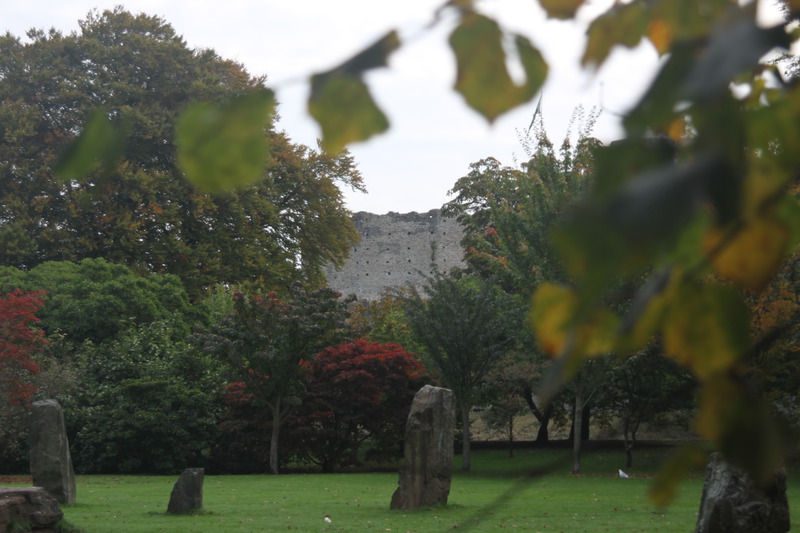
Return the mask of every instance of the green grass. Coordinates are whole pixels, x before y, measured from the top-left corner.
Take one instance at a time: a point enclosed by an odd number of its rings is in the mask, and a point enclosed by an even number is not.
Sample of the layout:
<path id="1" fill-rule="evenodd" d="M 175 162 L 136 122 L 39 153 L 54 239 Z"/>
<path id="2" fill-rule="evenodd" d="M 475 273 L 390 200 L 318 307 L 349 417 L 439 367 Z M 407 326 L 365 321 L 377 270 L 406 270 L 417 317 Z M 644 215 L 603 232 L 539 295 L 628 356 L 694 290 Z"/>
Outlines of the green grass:
<path id="1" fill-rule="evenodd" d="M 88 533 L 184 532 L 367 531 L 422 532 L 515 530 L 549 532 L 617 531 L 687 532 L 694 528 L 702 486 L 701 472 L 684 482 L 676 500 L 667 509 L 655 509 L 646 498 L 655 469 L 665 454 L 663 449 L 639 450 L 629 479 L 619 479 L 616 473 L 623 455 L 613 450 L 589 452 L 584 455 L 582 476 L 572 476 L 566 450 L 520 450 L 512 460 L 502 451 L 474 451 L 471 473 L 460 472 L 458 456 L 448 505 L 409 512 L 388 510 L 391 496 L 397 485 L 398 473 L 314 474 L 223 476 L 205 476 L 203 512 L 190 516 L 169 516 L 165 512 L 172 487 L 178 476 L 78 476 L 78 503 L 63 507 L 67 521 Z M 800 481 L 792 479 L 789 488 L 790 507 L 797 507 Z M 527 476 L 531 469 L 559 461 L 560 465 L 545 475 Z M 324 524 L 323 517 L 330 514 L 332 524 Z"/>

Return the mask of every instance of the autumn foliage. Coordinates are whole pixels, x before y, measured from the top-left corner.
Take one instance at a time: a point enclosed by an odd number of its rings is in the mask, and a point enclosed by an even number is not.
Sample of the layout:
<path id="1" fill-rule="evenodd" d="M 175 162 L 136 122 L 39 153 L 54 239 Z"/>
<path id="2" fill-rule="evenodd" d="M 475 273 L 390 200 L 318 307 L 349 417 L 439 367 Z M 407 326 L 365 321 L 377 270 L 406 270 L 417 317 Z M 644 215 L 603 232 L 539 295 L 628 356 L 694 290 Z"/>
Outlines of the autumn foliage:
<path id="1" fill-rule="evenodd" d="M 400 453 L 405 424 L 413 397 L 422 384 L 425 370 L 419 361 L 397 344 L 383 344 L 359 340 L 325 348 L 310 363 L 306 394 L 302 405 L 295 415 L 288 420 L 294 452 L 320 465 L 324 471 L 330 471 L 347 462 L 359 462 L 359 452 L 363 442 L 369 441 L 371 450 L 382 455 L 396 455 Z"/>
<path id="2" fill-rule="evenodd" d="M 31 358 L 31 353 L 46 343 L 43 332 L 31 327 L 40 321 L 35 314 L 43 304 L 44 291 L 27 291 L 16 290 L 0 297 L 0 393 L 3 403 L 9 402 L 13 405 L 23 404 L 29 401 L 36 389 L 29 379 L 39 371 L 37 364 Z"/>

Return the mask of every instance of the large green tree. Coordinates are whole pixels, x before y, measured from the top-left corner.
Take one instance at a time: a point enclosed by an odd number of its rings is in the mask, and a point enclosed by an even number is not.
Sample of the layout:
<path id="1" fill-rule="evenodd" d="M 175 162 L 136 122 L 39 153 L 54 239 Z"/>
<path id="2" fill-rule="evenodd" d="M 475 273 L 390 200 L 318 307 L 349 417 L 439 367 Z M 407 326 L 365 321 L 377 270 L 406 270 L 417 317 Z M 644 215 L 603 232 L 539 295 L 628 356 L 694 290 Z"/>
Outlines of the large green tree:
<path id="1" fill-rule="evenodd" d="M 537 286 L 544 282 L 567 281 L 567 275 L 549 238 L 553 230 L 586 193 L 591 184 L 594 151 L 601 143 L 590 135 L 597 115 L 595 111 L 586 115 L 580 106 L 573 115 L 573 123 L 580 127 L 575 143 L 567 136 L 557 150 L 547 135 L 541 114 L 535 115 L 533 123 L 533 135 L 522 135 L 520 140 L 528 159 L 518 168 L 503 166 L 493 157 L 471 164 L 469 173 L 457 181 L 450 192 L 455 198 L 443 206 L 443 213 L 456 217 L 465 230 L 462 242 L 465 258 L 470 269 L 482 278 L 498 283 L 507 292 L 527 301 Z M 556 407 L 552 398 L 543 398 L 535 392 L 551 365 L 549 360 L 532 337 L 526 320 L 519 320 L 520 330 L 516 333 L 520 349 L 527 359 L 519 361 L 513 374 L 516 390 L 541 425 L 537 440 L 547 440 L 547 427 Z M 583 406 L 582 404 L 574 424 L 582 425 Z M 575 441 L 578 456 L 582 438 Z M 583 404 L 582 395 L 576 395 L 576 402 Z M 526 306 L 519 309 L 522 314 L 528 312 Z M 584 390 L 579 385 L 575 391 Z"/>
<path id="2" fill-rule="evenodd" d="M 212 194 L 186 180 L 176 160 L 176 125 L 181 114 L 189 109 L 220 131 L 243 131 L 238 122 L 216 124 L 219 108 L 236 109 L 238 99 L 267 94 L 264 77 L 253 77 L 239 64 L 220 58 L 211 50 L 191 50 L 171 26 L 158 17 L 132 14 L 119 7 L 111 11 L 91 12 L 80 24 L 80 31 L 66 36 L 56 31 L 31 30 L 26 41 L 8 34 L 0 40 L 0 264 L 29 268 L 46 261 L 103 257 L 141 270 L 177 274 L 195 299 L 214 282 L 259 282 L 271 287 L 286 287 L 296 279 L 320 285 L 327 262 L 341 263 L 357 234 L 344 206 L 339 184 L 361 188 L 361 178 L 350 155 L 331 156 L 291 142 L 285 133 L 273 129 L 274 113 L 269 106 L 241 113 L 246 118 L 257 115 L 255 145 L 271 156 L 253 182 L 232 190 Z M 73 142 L 83 130 L 82 142 L 103 146 L 96 165 L 91 157 L 59 166 L 60 156 L 81 150 Z M 239 154 L 235 136 L 224 145 L 203 145 L 208 151 Z M 211 166 L 219 180 L 233 179 L 237 165 Z M 193 105 L 200 100 L 213 107 L 199 108 Z"/>
<path id="3" fill-rule="evenodd" d="M 16 289 L 45 291 L 47 304 L 40 314 L 42 328 L 50 335 L 59 335 L 76 345 L 88 341 L 98 344 L 115 339 L 127 330 L 162 319 L 171 318 L 186 336 L 194 324 L 205 318 L 191 303 L 179 277 L 172 275 L 150 274 L 138 275 L 126 266 L 113 264 L 103 259 L 85 259 L 77 263 L 61 261 L 43 263 L 29 270 L 0 266 L 0 286 L 9 290 Z"/>
<path id="4" fill-rule="evenodd" d="M 431 373 L 438 376 L 442 383 L 453 391 L 461 418 L 462 436 L 462 470 L 469 470 L 471 466 L 470 414 L 481 386 L 488 374 L 503 358 L 515 341 L 514 335 L 520 315 L 518 302 L 492 284 L 471 276 L 449 275 L 434 271 L 419 290 L 414 286 L 408 294 L 399 296 L 405 301 L 405 311 L 415 334 L 425 348 L 425 356 L 430 362 Z"/>
<path id="5" fill-rule="evenodd" d="M 209 355 L 192 351 L 186 342 L 183 327 L 168 319 L 163 319 L 128 330 L 118 338 L 102 345 L 84 344 L 80 355 L 79 376 L 81 387 L 65 405 L 68 424 L 73 430 L 72 448 L 77 468 L 84 472 L 168 474 L 187 467 L 204 464 L 217 438 L 223 381 L 220 362 Z"/>

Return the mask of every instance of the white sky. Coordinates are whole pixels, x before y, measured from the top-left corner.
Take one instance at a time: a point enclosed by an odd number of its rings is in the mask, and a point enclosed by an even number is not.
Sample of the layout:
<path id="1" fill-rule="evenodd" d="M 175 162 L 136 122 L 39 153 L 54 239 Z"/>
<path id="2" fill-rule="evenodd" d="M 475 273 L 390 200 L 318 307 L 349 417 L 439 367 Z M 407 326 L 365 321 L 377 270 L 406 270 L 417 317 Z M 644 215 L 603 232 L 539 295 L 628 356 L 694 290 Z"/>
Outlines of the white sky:
<path id="1" fill-rule="evenodd" d="M 4 0 L 0 6 L 0 28 L 22 38 L 28 28 L 55 28 L 65 33 L 79 30 L 77 22 L 93 7 L 103 11 L 121 3 L 128 11 L 157 15 L 173 26 L 192 48 L 213 48 L 220 56 L 240 62 L 254 75 L 265 75 L 281 101 L 279 126 L 295 141 L 315 147 L 318 129 L 305 110 L 308 75 L 332 68 L 395 27 L 406 44 L 392 56 L 389 68 L 371 73 L 366 80 L 392 125 L 388 133 L 351 147 L 369 194 L 346 191 L 349 210 L 376 213 L 422 211 L 440 207 L 447 199 L 446 193 L 469 169 L 469 164 L 491 155 L 509 166 L 523 154 L 515 131 L 527 129 L 537 100 L 498 119 L 492 126 L 471 110 L 452 89 L 455 74 L 454 59 L 445 43 L 452 24 L 441 25 L 432 33 L 423 30 L 443 0 L 405 0 L 390 2 L 375 0 L 107 0 Z M 605 0 L 589 0 L 580 13 L 579 22 L 547 21 L 534 0 L 483 0 L 482 9 L 498 18 L 505 26 L 526 35 L 542 51 L 550 66 L 549 80 L 544 89 L 543 114 L 549 137 L 557 144 L 564 138 L 573 109 L 580 103 L 587 109 L 597 106 L 604 110 L 593 132 L 605 142 L 620 136 L 617 115 L 634 104 L 656 70 L 657 56 L 647 43 L 632 51 L 620 48 L 600 71 L 590 76 L 579 69 L 586 24 Z"/>

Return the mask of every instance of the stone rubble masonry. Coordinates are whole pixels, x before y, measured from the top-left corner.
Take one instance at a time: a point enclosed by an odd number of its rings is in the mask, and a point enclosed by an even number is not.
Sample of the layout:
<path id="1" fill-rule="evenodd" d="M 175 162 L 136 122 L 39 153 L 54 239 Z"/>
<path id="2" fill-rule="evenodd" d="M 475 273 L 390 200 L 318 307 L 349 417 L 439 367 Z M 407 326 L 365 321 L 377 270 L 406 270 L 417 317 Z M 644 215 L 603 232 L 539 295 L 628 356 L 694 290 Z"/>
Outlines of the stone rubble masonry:
<path id="1" fill-rule="evenodd" d="M 409 283 L 418 285 L 424 280 L 423 275 L 432 275 L 432 262 L 443 273 L 455 267 L 464 267 L 463 253 L 460 243 L 464 234 L 463 229 L 454 218 L 443 218 L 437 209 L 424 213 L 415 212 L 403 214 L 391 212 L 382 216 L 361 211 L 353 216 L 353 220 L 361 236 L 361 241 L 352 248 L 349 259 L 339 272 L 331 265 L 326 270 L 328 285 L 346 296 L 354 293 L 360 300 L 377 300 L 386 289 L 405 286 Z"/>
<path id="2" fill-rule="evenodd" d="M 28 529 L 24 530 L 34 532 L 55 531 L 54 527 L 63 517 L 63 513 L 55 499 L 47 491 L 40 487 L 0 487 L 0 532 L 12 531 L 12 527 L 17 528 L 24 524 Z"/>

